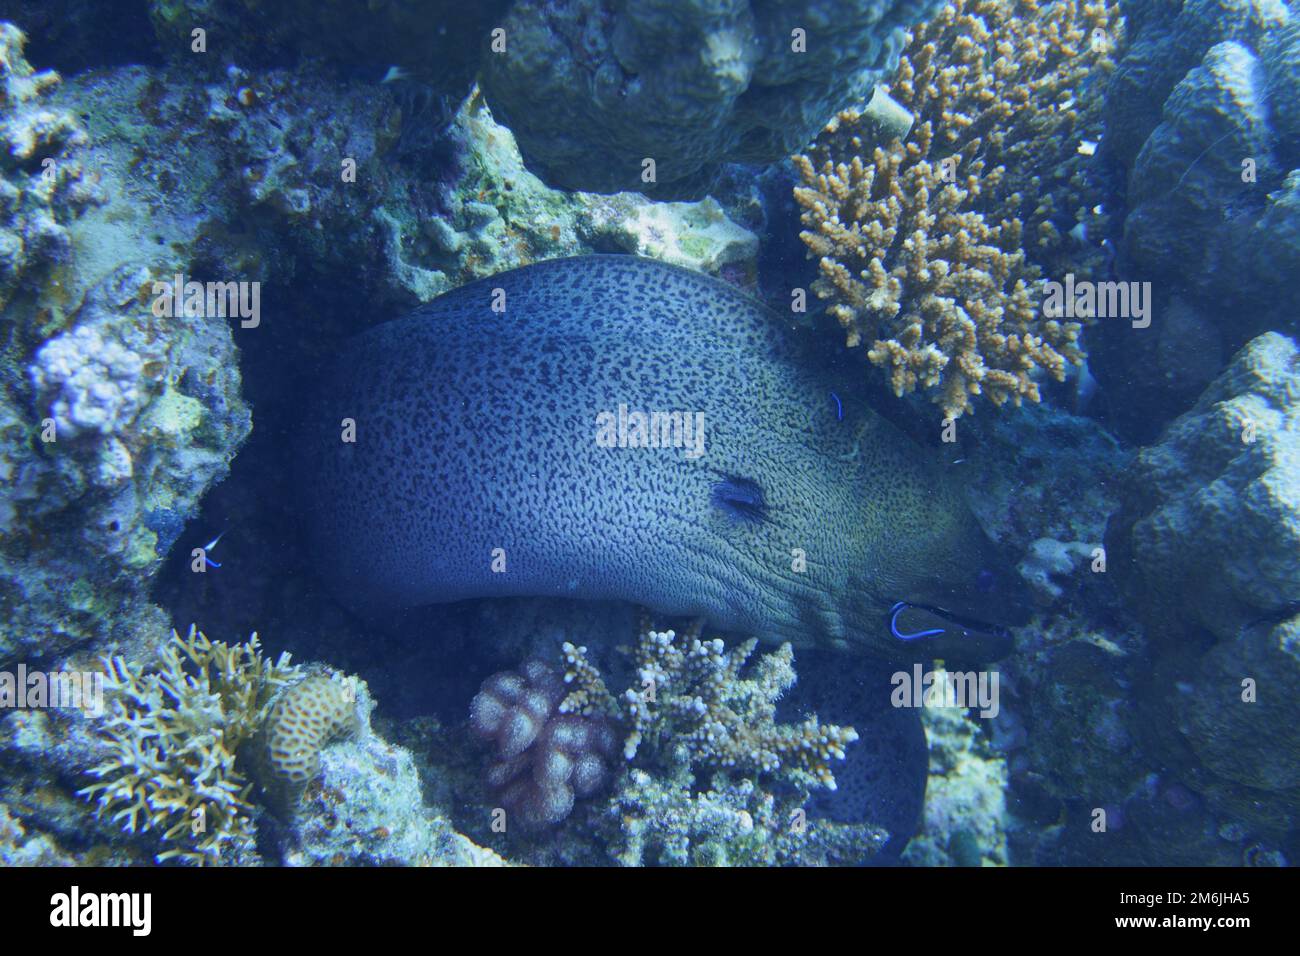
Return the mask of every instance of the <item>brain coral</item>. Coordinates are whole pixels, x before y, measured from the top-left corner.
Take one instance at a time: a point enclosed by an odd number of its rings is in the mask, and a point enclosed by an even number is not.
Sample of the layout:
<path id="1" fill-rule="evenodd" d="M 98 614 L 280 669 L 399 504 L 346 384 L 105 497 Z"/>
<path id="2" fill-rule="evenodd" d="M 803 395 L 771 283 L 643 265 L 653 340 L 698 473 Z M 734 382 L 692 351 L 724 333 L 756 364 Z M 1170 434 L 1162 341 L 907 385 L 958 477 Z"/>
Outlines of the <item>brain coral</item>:
<path id="1" fill-rule="evenodd" d="M 794 158 L 803 184 L 795 192 L 806 228 L 801 236 L 822 271 L 813 288 L 847 332 L 850 347 L 866 344 L 869 361 L 886 370 L 895 394 L 929 389 L 947 417 L 970 411 L 977 394 L 996 404 L 1039 400 L 1037 374 L 1063 379 L 1067 363 L 1080 361 L 1079 325 L 1040 316 L 1040 264 L 1058 271 L 1068 260 L 1064 235 L 1096 203 L 1082 173 L 1077 147 L 1095 125 L 1094 78 L 1108 65 L 1110 11 L 1101 3 L 1067 2 L 1040 9 L 1036 1 L 956 0 L 913 33 L 891 84 L 891 94 L 916 117 L 910 137 L 873 148 L 860 111 L 844 111 L 827 127 L 807 155 Z"/>
<path id="2" fill-rule="evenodd" d="M 638 190 L 662 199 L 700 198 L 723 162 L 771 163 L 801 145 L 836 110 L 864 94 L 895 61 L 906 28 L 936 8 L 935 0 L 748 0 L 518 0 L 502 20 L 504 50 L 484 53 L 482 86 L 493 111 L 513 130 L 528 164 L 551 185 L 600 192 Z M 642 161 L 655 159 L 656 181 L 642 181 Z"/>
<path id="3" fill-rule="evenodd" d="M 278 780 L 291 786 L 302 786 L 316 777 L 320 770 L 320 750 L 325 744 L 352 731 L 358 726 L 355 685 L 350 681 L 317 672 L 281 692 L 267 717 L 263 734 L 267 769 Z"/>

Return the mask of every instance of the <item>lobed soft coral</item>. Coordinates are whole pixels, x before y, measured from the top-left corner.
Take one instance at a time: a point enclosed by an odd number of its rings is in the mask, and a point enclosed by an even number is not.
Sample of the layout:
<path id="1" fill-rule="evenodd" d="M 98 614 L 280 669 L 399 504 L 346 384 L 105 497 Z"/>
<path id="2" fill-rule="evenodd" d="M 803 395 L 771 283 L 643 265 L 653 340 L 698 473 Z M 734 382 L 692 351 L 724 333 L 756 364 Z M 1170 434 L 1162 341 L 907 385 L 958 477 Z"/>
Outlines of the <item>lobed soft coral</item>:
<path id="1" fill-rule="evenodd" d="M 972 397 L 982 395 L 996 405 L 1039 400 L 1038 373 L 1062 380 L 1068 363 L 1082 361 L 1078 324 L 1040 316 L 1040 265 L 1059 266 L 1071 215 L 1083 222 L 1092 207 L 1078 152 L 1096 117 L 1090 74 L 1108 67 L 1110 12 L 1103 3 L 1071 0 L 1040 9 L 1037 1 L 955 0 L 912 34 L 891 86 L 891 95 L 915 116 L 910 138 L 869 149 L 869 124 L 858 110 L 842 112 L 806 154 L 794 158 L 803 185 L 794 190 L 806 229 L 801 235 L 811 254 L 820 259 L 820 277 L 813 287 L 846 331 L 849 347 L 867 343 L 870 362 L 886 370 L 896 395 L 930 389 L 947 417 L 973 410 Z"/>
<path id="2" fill-rule="evenodd" d="M 489 677 L 471 703 L 470 728 L 479 738 L 496 743 L 497 755 L 487 768 L 486 781 L 494 796 L 527 829 L 535 830 L 562 820 L 570 814 L 576 798 L 591 796 L 608 781 L 607 761 L 617 749 L 612 725 L 600 717 L 562 714 L 557 708 L 565 694 L 560 671 L 542 661 L 526 661 L 519 672 L 500 672 Z"/>

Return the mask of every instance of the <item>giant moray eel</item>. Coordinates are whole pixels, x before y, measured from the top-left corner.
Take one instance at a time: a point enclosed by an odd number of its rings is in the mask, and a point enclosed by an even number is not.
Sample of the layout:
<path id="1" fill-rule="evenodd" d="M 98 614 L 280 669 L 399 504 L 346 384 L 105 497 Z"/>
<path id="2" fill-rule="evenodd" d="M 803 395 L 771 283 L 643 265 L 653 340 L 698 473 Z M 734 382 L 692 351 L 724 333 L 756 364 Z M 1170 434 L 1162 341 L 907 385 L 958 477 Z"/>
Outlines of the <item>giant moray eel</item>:
<path id="1" fill-rule="evenodd" d="M 1016 574 L 981 531 L 954 484 L 925 451 L 845 392 L 839 410 L 823 376 L 778 315 L 721 281 L 660 262 L 624 256 L 591 256 L 545 262 L 485 279 L 450 292 L 403 318 L 370 329 L 349 345 L 318 404 L 302 481 L 310 502 L 313 555 L 343 601 L 357 608 L 407 607 L 472 598 L 538 595 L 635 602 L 665 615 L 701 616 L 716 630 L 751 634 L 767 640 L 855 649 L 884 659 L 988 659 L 1009 649 L 1006 632 L 992 625 L 1019 623 L 1023 607 Z M 702 447 L 606 447 L 619 436 L 620 407 L 628 412 L 686 413 L 693 426 L 703 420 Z M 343 441 L 345 418 L 355 423 L 354 441 Z"/>

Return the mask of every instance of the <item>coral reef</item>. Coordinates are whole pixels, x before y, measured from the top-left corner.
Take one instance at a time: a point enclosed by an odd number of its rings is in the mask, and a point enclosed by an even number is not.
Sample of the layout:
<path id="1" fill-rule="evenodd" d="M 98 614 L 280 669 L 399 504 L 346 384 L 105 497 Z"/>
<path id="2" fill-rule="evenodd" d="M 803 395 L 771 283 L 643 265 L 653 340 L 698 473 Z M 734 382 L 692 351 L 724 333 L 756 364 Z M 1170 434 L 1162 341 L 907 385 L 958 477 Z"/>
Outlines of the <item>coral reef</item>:
<path id="1" fill-rule="evenodd" d="M 852 728 L 820 723 L 815 716 L 793 725 L 776 722 L 776 703 L 795 682 L 789 646 L 763 656 L 748 670 L 753 641 L 726 651 L 720 641 L 702 641 L 697 627 L 680 636 L 671 630 L 658 631 L 643 617 L 629 665 L 633 687 L 615 697 L 584 646 L 563 642 L 563 670 L 533 659 L 517 672 L 502 672 L 487 678 L 472 704 L 469 727 L 474 736 L 495 746 L 487 772 L 488 792 L 507 809 L 506 829 L 518 818 L 525 832 L 561 822 L 569 846 L 561 857 L 542 862 L 617 862 L 623 865 L 715 864 L 744 865 L 859 863 L 874 859 L 889 836 L 871 821 L 835 822 L 813 816 L 804 809 L 812 789 L 836 785 L 828 765 L 858 738 Z M 533 844 L 513 842 L 511 848 L 539 852 Z M 577 849 L 596 839 L 586 855 Z M 599 795 L 612 784 L 612 796 Z"/>
<path id="2" fill-rule="evenodd" d="M 1300 723 L 1295 707 L 1300 681 L 1296 636 L 1300 581 L 1295 555 L 1300 552 L 1300 490 L 1297 405 L 1300 353 L 1292 339 L 1270 332 L 1250 342 L 1188 412 L 1170 425 L 1160 442 L 1141 451 L 1124 487 L 1121 510 L 1111 521 L 1106 538 L 1112 570 L 1125 593 L 1138 598 L 1136 609 L 1157 646 L 1157 689 L 1144 702 L 1161 717 L 1146 724 L 1156 746 L 1189 771 L 1189 784 L 1219 808 L 1275 836 L 1286 830 L 1300 800 L 1300 747 L 1293 731 Z"/>
<path id="3" fill-rule="evenodd" d="M 239 396 L 240 378 L 229 329 L 222 321 L 176 321 L 155 315 L 149 306 L 153 283 L 187 267 L 157 236 L 173 224 L 177 243 L 192 235 L 191 205 L 175 196 L 159 197 L 147 175 L 137 175 L 139 155 L 110 132 L 108 144 L 96 138 L 109 114 L 81 108 L 82 89 L 30 68 L 21 58 L 21 33 L 3 29 L 5 92 L 0 98 L 0 122 L 9 138 L 4 174 L 15 241 L 0 239 L 10 254 L 1 295 L 6 301 L 6 359 L 18 373 L 0 381 L 0 472 L 9 488 L 0 508 L 0 601 L 6 610 L 0 632 L 0 660 L 23 654 L 61 653 L 88 640 L 109 637 L 120 647 L 136 646 L 154 624 L 145 589 L 204 491 L 222 476 L 249 429 L 249 412 Z M 201 204 L 205 184 L 194 164 L 195 205 Z M 134 206 L 151 198 L 157 214 L 149 217 Z M 152 127 L 135 125 L 141 143 L 153 137 Z"/>
<path id="4" fill-rule="evenodd" d="M 36 35 L 0 24 L 0 669 L 106 670 L 110 710 L 0 709 L 0 865 L 146 865 L 154 862 L 337 865 L 850 865 L 905 864 L 1284 864 L 1300 855 L 1300 673 L 1297 320 L 1285 289 L 1300 269 L 1300 22 L 1284 0 L 1119 0 L 1125 22 L 1102 0 L 930 0 L 496 0 L 475 4 L 397 0 L 137 0 L 128 16 L 59 0 L 9 0 L 0 9 Z M 320 598 L 308 553 L 276 511 L 293 486 L 275 452 L 323 355 L 343 337 L 464 283 L 543 259 L 592 252 L 634 252 L 704 271 L 780 299 L 810 282 L 883 383 L 910 401 L 889 403 L 900 425 L 930 434 L 925 397 L 954 417 L 988 403 L 1026 407 L 967 419 L 945 456 L 985 527 L 1019 553 L 1037 611 L 1003 664 L 999 715 L 986 722 L 945 708 L 881 714 L 862 667 L 801 651 L 797 687 L 791 654 L 644 626 L 628 649 L 604 643 L 631 630 L 635 608 L 552 599 L 439 608 L 383 633 Z M 1042 282 L 1066 276 L 1152 281 L 1152 328 L 1054 321 L 1041 310 Z M 262 284 L 261 327 L 225 315 L 155 314 L 155 284 L 177 276 Z M 171 630 L 169 618 L 215 622 L 223 635 L 275 629 L 276 650 Z M 217 565 L 193 574 L 188 549 L 224 531 Z M 747 170 L 798 149 L 834 116 L 796 165 Z M 1133 453 L 1069 402 L 1148 445 Z M 1084 338 L 1103 388 L 1092 400 L 1081 365 Z M 281 648 L 356 671 L 291 665 Z M 508 810 L 509 838 L 492 830 L 497 806 Z M 485 802 L 482 753 L 470 737 L 491 742 Z"/>
<path id="5" fill-rule="evenodd" d="M 254 841 L 286 865 L 501 865 L 501 858 L 457 833 L 437 809 L 426 804 L 412 754 L 379 738 L 370 725 L 374 702 L 364 681 L 315 666 L 291 666 L 287 654 L 274 661 L 264 656 L 256 635 L 243 644 L 227 645 L 193 629 L 184 637 L 174 633 L 149 667 L 115 658 L 104 662 L 109 710 L 101 720 L 82 719 L 66 730 L 68 741 L 57 744 L 48 715 L 35 713 L 17 739 L 2 741 L 22 751 L 74 750 L 61 758 L 83 775 L 88 764 L 97 780 L 78 792 L 96 802 L 99 817 L 126 842 L 116 853 L 138 844 L 150 847 L 158 861 L 255 864 L 263 861 Z M 0 846 L 11 843 L 17 856 L 61 858 L 57 833 L 24 833 L 22 823 L 0 811 Z"/>
<path id="6" fill-rule="evenodd" d="M 1040 265 L 1057 271 L 1068 258 L 1066 235 L 1098 201 L 1082 170 L 1077 147 L 1096 127 L 1095 79 L 1106 70 L 1111 14 L 1103 3 L 1006 4 L 989 0 L 959 0 L 913 31 L 891 85 L 891 95 L 916 116 L 909 138 L 874 146 L 860 110 L 843 111 L 823 132 L 807 155 L 794 158 L 802 183 L 795 191 L 805 229 L 801 236 L 821 268 L 814 289 L 847 332 L 848 346 L 866 345 L 869 361 L 885 370 L 895 395 L 927 390 L 949 417 L 973 410 L 972 397 L 980 395 L 996 405 L 1039 400 L 1039 374 L 1063 380 L 1067 364 L 1080 362 L 1079 324 L 1040 315 Z"/>
<path id="7" fill-rule="evenodd" d="M 526 160 L 549 184 L 604 193 L 633 189 L 663 199 L 695 199 L 707 192 L 722 162 L 767 163 L 778 161 L 800 145 L 836 110 L 864 95 L 895 62 L 904 30 L 935 8 L 934 0 L 855 0 L 851 2 L 768 0 L 657 0 L 629 5 L 603 0 L 517 0 L 501 21 L 505 49 L 484 52 L 483 83 L 489 103 L 518 137 Z M 642 180 L 645 159 L 655 160 L 654 181 Z"/>
<path id="8" fill-rule="evenodd" d="M 912 839 L 904 853 L 904 860 L 911 865 L 955 865 L 959 866 L 1006 865 L 1008 861 L 1005 835 L 1007 772 L 1006 759 L 994 750 L 988 737 L 980 732 L 979 721 L 967 711 L 927 704 L 922 712 L 930 748 L 930 772 L 921 832 Z"/>
<path id="9" fill-rule="evenodd" d="M 495 123 L 479 97 L 470 97 L 442 135 L 449 154 L 431 165 L 397 155 L 410 119 L 389 87 L 314 71 L 127 67 L 81 75 L 57 85 L 22 62 L 16 33 L 8 33 L 10 92 L 0 106 L 7 130 L 59 129 L 85 114 L 54 156 L 53 179 L 23 169 L 13 184 L 25 196 L 13 232 L 31 238 L 57 226 L 59 238 L 42 260 L 23 252 L 5 295 L 31 288 L 7 308 L 14 361 L 26 374 L 0 382 L 0 469 L 12 492 L 0 505 L 0 598 L 8 612 L 0 633 L 0 659 L 23 653 L 57 653 L 107 634 L 122 648 L 152 629 L 146 590 L 206 491 L 222 478 L 250 432 L 250 413 L 241 392 L 243 370 L 280 347 L 309 355 L 332 335 L 352 334 L 359 314 L 377 319 L 475 278 L 546 257 L 617 249 L 753 279 L 757 241 L 716 203 L 657 205 L 640 196 L 573 195 L 548 189 L 525 169 L 509 132 Z M 178 275 L 261 284 L 267 322 L 250 330 L 219 316 L 166 318 L 151 314 L 152 284 Z M 321 315 L 304 289 L 340 290 L 357 307 Z M 320 339 L 288 338 L 293 316 L 307 316 L 324 333 Z M 82 205 L 91 182 L 111 203 Z M 344 160 L 356 162 L 356 181 L 343 181 Z M 235 334 L 245 350 L 235 361 Z"/>
<path id="10" fill-rule="evenodd" d="M 266 720 L 277 692 L 300 676 L 286 655 L 273 662 L 263 657 L 256 634 L 241 646 L 214 642 L 192 627 L 185 638 L 175 633 L 151 669 L 116 657 L 104 661 L 111 708 L 101 724 L 109 755 L 90 772 L 100 780 L 80 792 L 96 802 L 98 813 L 109 817 L 129 833 L 160 832 L 160 841 L 168 846 L 156 855 L 159 862 L 174 858 L 193 863 L 245 861 L 254 854 L 251 791 L 253 784 L 237 762 L 239 749 L 253 740 Z"/>
<path id="11" fill-rule="evenodd" d="M 8 610 L 0 636 L 0 658 L 19 652 L 59 652 L 97 633 L 106 616 L 123 637 L 147 614 L 144 589 L 204 491 L 227 471 L 232 455 L 250 429 L 249 410 L 238 397 L 239 373 L 230 357 L 233 349 L 227 327 L 202 320 L 181 324 L 158 318 L 141 306 L 141 294 L 152 286 L 149 269 L 123 265 L 87 293 L 75 316 L 76 325 L 50 338 L 36 351 L 27 370 L 29 389 L 15 383 L 0 404 L 0 464 L 11 484 L 11 497 L 0 508 L 0 593 Z"/>
<path id="12" fill-rule="evenodd" d="M 7 867 L 18 866 L 73 866 L 77 862 L 64 851 L 46 834 L 29 834 L 21 822 L 12 815 L 7 805 L 0 803 L 0 864 Z"/>
<path id="13" fill-rule="evenodd" d="M 1128 3 L 1131 43 L 1119 61 L 1107 93 L 1103 153 L 1122 165 L 1127 176 L 1127 214 L 1123 221 L 1119 264 L 1131 276 L 1152 282 L 1156 297 L 1153 328 L 1134 334 L 1107 324 L 1093 341 L 1097 375 L 1111 393 L 1115 420 L 1139 441 L 1153 441 L 1162 426 L 1185 409 L 1246 341 L 1267 330 L 1296 331 L 1295 314 L 1275 290 L 1300 264 L 1300 211 L 1298 207 L 1300 144 L 1294 130 L 1295 105 L 1300 101 L 1300 23 L 1281 0 L 1187 0 L 1140 8 Z"/>
<path id="14" fill-rule="evenodd" d="M 859 738 L 854 728 L 820 724 L 815 715 L 794 726 L 775 723 L 776 703 L 794 683 L 793 651 L 789 643 L 759 657 L 749 678 L 741 675 L 758 642 L 751 639 L 727 651 L 721 640 L 701 641 L 699 624 L 679 638 L 674 630 L 657 631 L 644 622 L 636 651 L 636 673 L 639 685 L 614 698 L 587 657 L 587 649 L 566 643 L 563 648 L 567 666 L 563 679 L 575 687 L 559 704 L 561 713 L 619 714 L 629 729 L 622 749 L 626 760 L 633 760 L 643 745 L 661 758 L 671 752 L 690 765 L 742 773 L 781 775 L 813 786 L 836 787 L 829 761 L 844 758 L 844 748 Z"/>
<path id="15" fill-rule="evenodd" d="M 602 718 L 563 714 L 558 708 L 566 693 L 560 671 L 540 661 L 528 661 L 517 672 L 500 672 L 488 678 L 471 703 L 470 728 L 479 738 L 496 744 L 496 756 L 484 774 L 490 791 L 508 813 L 506 824 L 515 819 L 526 829 L 534 830 L 559 822 L 570 814 L 576 798 L 590 797 L 608 783 L 609 772 L 607 764 L 618 748 L 612 725 Z"/>
<path id="16" fill-rule="evenodd" d="M 70 112 L 48 108 L 49 94 L 61 81 L 54 71 L 35 71 L 22 56 L 27 37 L 14 25 L 0 22 L 0 308 L 4 308 L 21 289 L 36 292 L 54 269 L 68 261 L 72 246 L 67 226 L 89 206 L 102 200 L 80 160 L 79 150 L 86 142 L 87 134 Z"/>
<path id="17" fill-rule="evenodd" d="M 350 734 L 319 751 L 314 759 L 315 773 L 297 798 L 281 832 L 281 862 L 293 866 L 505 866 L 503 858 L 458 833 L 426 795 L 411 751 L 387 742 L 371 728 L 371 715 L 375 706 L 365 682 L 353 681 L 354 699 L 349 720 Z"/>
<path id="18" fill-rule="evenodd" d="M 1030 544 L 1028 552 L 1018 566 L 1018 572 L 1040 595 L 1051 601 L 1061 598 L 1065 592 L 1063 584 L 1054 579 L 1066 577 L 1074 573 L 1079 566 L 1094 560 L 1101 552 L 1100 546 L 1078 541 L 1063 542 L 1052 538 L 1037 538 Z"/>
<path id="19" fill-rule="evenodd" d="M 868 823 L 833 823 L 807 816 L 801 805 L 807 794 L 777 794 L 750 778 L 726 779 L 715 776 L 709 787 L 700 789 L 684 764 L 669 773 L 650 773 L 633 767 L 595 825 L 604 834 L 609 855 L 622 866 L 668 865 L 717 866 L 789 866 L 863 865 L 874 861 L 887 839 L 886 832 Z"/>
<path id="20" fill-rule="evenodd" d="M 458 99 L 465 94 L 478 67 L 481 42 L 509 0 L 478 0 L 472 4 L 445 0 L 369 0 L 327 0 L 148 0 L 149 14 L 159 46 L 170 59 L 194 62 L 192 30 L 199 27 L 207 31 L 206 43 L 214 69 L 233 61 L 257 66 L 301 58 L 322 59 L 338 69 L 369 74 L 376 84 L 392 66 L 428 86 L 433 96 L 449 95 Z"/>
<path id="21" fill-rule="evenodd" d="M 1270 332 L 1250 342 L 1188 412 L 1167 428 L 1159 443 L 1141 450 L 1124 484 L 1120 513 L 1112 519 L 1106 538 L 1113 566 L 1126 559 L 1132 563 L 1123 568 L 1127 588 L 1142 595 L 1156 634 L 1182 635 L 1188 627 L 1208 631 L 1220 639 L 1232 639 L 1242 628 L 1262 618 L 1280 615 L 1300 602 L 1300 476 L 1297 472 L 1300 444 L 1298 352 L 1293 339 Z"/>

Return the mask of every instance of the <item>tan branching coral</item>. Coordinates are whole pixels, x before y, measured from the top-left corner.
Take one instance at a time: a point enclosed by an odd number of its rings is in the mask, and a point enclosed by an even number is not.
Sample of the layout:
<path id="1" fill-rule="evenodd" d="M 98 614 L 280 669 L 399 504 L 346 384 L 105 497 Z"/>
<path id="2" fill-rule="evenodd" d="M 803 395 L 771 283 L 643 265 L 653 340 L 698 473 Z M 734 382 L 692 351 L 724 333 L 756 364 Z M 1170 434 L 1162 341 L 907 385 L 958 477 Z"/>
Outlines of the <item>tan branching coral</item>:
<path id="1" fill-rule="evenodd" d="M 192 626 L 184 638 L 175 632 L 151 668 L 116 657 L 105 660 L 105 688 L 112 702 L 101 729 L 110 753 L 105 761 L 90 771 L 101 780 L 78 792 L 97 801 L 99 815 L 107 815 L 130 833 L 161 831 L 161 839 L 172 846 L 157 855 L 159 862 L 175 858 L 191 863 L 220 862 L 227 851 L 237 854 L 251 853 L 253 834 L 249 796 L 252 785 L 236 763 L 236 752 L 256 735 L 266 718 L 278 690 L 302 676 L 284 653 L 275 663 L 263 657 L 256 633 L 242 645 L 213 641 Z"/>
<path id="2" fill-rule="evenodd" d="M 1100 2 L 1065 0 L 1041 8 L 1037 0 L 954 0 L 934 18 L 914 30 L 891 87 L 891 95 L 915 117 L 909 137 L 872 148 L 862 112 L 844 111 L 827 127 L 807 154 L 793 158 L 803 184 L 794 191 L 806 230 L 800 235 L 821 268 L 814 289 L 846 331 L 849 347 L 866 344 L 869 361 L 886 371 L 895 394 L 929 390 L 946 415 L 955 417 L 973 409 L 972 398 L 980 394 L 996 405 L 1040 400 L 1036 375 L 1064 378 L 1067 363 L 1080 362 L 1079 325 L 1041 316 L 1040 266 L 1059 267 L 1070 246 L 1057 224 L 1068 218 L 1084 223 L 1094 207 L 1082 166 L 1095 114 L 1092 73 L 1108 68 L 1113 12 Z"/>
<path id="3" fill-rule="evenodd" d="M 636 653 L 637 686 L 627 689 L 619 699 L 612 696 L 583 648 L 567 642 L 563 647 L 566 663 L 565 682 L 573 688 L 558 706 L 562 713 L 620 715 L 628 730 L 623 753 L 631 761 L 643 746 L 658 753 L 677 751 L 690 764 L 751 773 L 789 776 L 807 784 L 836 788 L 829 761 L 844 758 L 844 748 L 859 737 L 853 728 L 820 723 L 814 714 L 794 726 L 775 722 L 776 703 L 795 682 L 792 647 L 788 644 L 761 656 L 745 676 L 756 641 L 749 640 L 728 651 L 720 640 L 702 640 L 698 625 L 680 636 L 671 630 L 657 631 L 646 620 L 642 625 Z"/>

